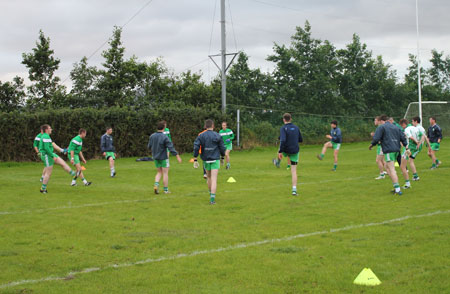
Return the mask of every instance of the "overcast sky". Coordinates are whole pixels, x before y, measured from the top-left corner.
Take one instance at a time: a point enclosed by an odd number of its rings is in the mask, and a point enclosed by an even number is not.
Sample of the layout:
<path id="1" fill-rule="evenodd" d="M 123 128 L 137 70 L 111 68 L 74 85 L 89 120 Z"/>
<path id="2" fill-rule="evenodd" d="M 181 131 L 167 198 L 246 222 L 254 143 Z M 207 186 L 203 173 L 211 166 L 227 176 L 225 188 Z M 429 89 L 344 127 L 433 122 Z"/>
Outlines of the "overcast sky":
<path id="1" fill-rule="evenodd" d="M 89 56 L 111 36 L 114 25 L 122 26 L 143 8 L 124 28 L 122 38 L 126 51 L 126 56 L 136 55 L 141 61 L 151 61 L 161 56 L 169 68 L 178 73 L 189 69 L 195 72 L 202 71 L 206 81 L 217 75 L 217 69 L 208 59 L 208 55 L 220 53 L 220 0 L 154 0 L 150 2 L 146 0 L 76 0 L 0 0 L 0 81 L 9 81 L 16 75 L 27 78 L 27 69 L 21 64 L 23 52 L 30 52 L 35 45 L 40 28 L 51 40 L 51 47 L 61 62 L 57 75 L 63 80 L 67 77 L 74 64 L 84 56 Z M 273 43 L 288 44 L 296 26 L 303 26 L 306 20 L 312 24 L 313 37 L 330 40 L 339 49 L 350 43 L 353 33 L 357 33 L 375 55 L 382 55 L 385 61 L 393 66 L 401 78 L 409 65 L 407 53 L 416 53 L 417 40 L 416 35 L 415 0 L 227 0 L 227 47 L 229 52 L 243 50 L 249 55 L 251 66 L 267 71 L 273 69 L 273 64 L 265 60 L 272 51 Z M 431 49 L 436 49 L 450 56 L 450 0 L 419 0 L 420 41 L 422 61 L 427 67 Z M 100 66 L 102 60 L 101 51 L 107 49 L 107 44 L 87 62 L 91 65 Z M 70 87 L 70 80 L 65 84 Z"/>

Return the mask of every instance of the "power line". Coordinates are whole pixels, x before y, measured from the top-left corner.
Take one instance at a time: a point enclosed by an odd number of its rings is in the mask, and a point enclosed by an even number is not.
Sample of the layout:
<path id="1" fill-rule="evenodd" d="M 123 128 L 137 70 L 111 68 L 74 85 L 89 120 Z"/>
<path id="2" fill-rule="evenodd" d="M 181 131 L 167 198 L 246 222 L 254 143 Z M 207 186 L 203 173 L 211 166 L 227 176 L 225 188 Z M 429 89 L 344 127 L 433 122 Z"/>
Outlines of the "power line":
<path id="1" fill-rule="evenodd" d="M 122 26 L 119 26 L 120 29 L 122 29 L 126 26 L 136 17 L 152 2 L 154 1 L 152 0 L 148 0 L 143 6 L 138 9 L 136 13 L 131 16 Z M 86 60 L 88 60 L 97 54 L 97 52 L 103 48 L 111 39 L 111 37 L 109 37 L 106 41 L 101 44 L 91 55 L 88 56 Z M 70 74 L 62 81 L 62 85 L 63 84 L 70 78 Z"/>

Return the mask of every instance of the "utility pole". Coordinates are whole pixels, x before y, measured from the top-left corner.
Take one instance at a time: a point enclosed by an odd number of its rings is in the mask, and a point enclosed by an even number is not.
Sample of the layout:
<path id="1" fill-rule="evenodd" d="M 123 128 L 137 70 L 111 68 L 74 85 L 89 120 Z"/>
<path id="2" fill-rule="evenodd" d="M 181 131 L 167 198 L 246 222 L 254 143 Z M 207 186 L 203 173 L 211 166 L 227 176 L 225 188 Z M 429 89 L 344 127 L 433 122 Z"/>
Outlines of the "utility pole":
<path id="1" fill-rule="evenodd" d="M 222 113 L 226 114 L 226 66 L 227 68 L 226 61 L 226 33 L 225 12 L 225 0 L 221 0 L 221 54 L 222 63 L 221 70 L 221 82 L 222 92 L 221 90 L 222 98 Z"/>
<path id="2" fill-rule="evenodd" d="M 221 93 L 222 109 L 222 113 L 226 114 L 226 73 L 229 67 L 234 60 L 238 53 L 234 53 L 226 54 L 226 29 L 225 0 L 221 0 L 221 21 L 220 19 L 221 27 L 221 53 L 216 55 L 209 55 L 209 57 L 217 67 L 221 73 Z M 218 65 L 213 58 L 214 57 L 221 56 L 221 66 Z M 227 66 L 226 55 L 232 55 L 233 57 Z"/>
<path id="3" fill-rule="evenodd" d="M 419 35 L 419 21 L 418 4 L 418 0 L 416 0 L 416 19 L 417 39 L 417 61 L 418 85 L 419 105 L 419 116 L 422 123 L 422 102 L 421 83 L 421 73 L 420 66 L 421 68 L 420 58 L 420 54 Z"/>

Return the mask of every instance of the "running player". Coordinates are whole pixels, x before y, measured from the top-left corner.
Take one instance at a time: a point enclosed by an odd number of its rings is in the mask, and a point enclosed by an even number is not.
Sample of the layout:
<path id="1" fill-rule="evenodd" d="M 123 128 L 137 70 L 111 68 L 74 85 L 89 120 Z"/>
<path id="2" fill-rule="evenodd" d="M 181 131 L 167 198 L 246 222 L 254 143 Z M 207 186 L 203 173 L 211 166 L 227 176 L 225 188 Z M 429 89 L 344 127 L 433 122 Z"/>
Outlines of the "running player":
<path id="1" fill-rule="evenodd" d="M 234 134 L 232 130 L 227 128 L 227 122 L 222 122 L 222 128 L 219 132 L 219 133 L 223 140 L 226 148 L 225 158 L 227 163 L 226 165 L 226 169 L 230 169 L 230 153 L 232 149 L 232 141 L 234 138 Z M 220 162 L 223 164 L 223 161 Z"/>
<path id="2" fill-rule="evenodd" d="M 298 182 L 297 173 L 297 168 L 299 157 L 299 143 L 303 142 L 302 136 L 300 131 L 298 127 L 291 122 L 292 118 L 289 113 L 285 113 L 283 116 L 284 127 L 283 125 L 280 129 L 280 147 L 278 153 L 278 158 L 281 162 L 283 156 L 290 158 L 291 164 L 292 190 L 292 195 L 297 197 L 297 180 Z"/>
<path id="3" fill-rule="evenodd" d="M 412 119 L 412 123 L 416 130 L 415 132 L 411 132 L 410 136 L 407 134 L 411 139 L 409 143 L 409 147 L 411 152 L 411 157 L 410 155 L 409 163 L 411 170 L 413 173 L 413 180 L 415 181 L 419 181 L 420 179 L 417 172 L 414 161 L 416 157 L 420 152 L 421 151 L 425 141 L 426 141 L 426 134 L 425 130 L 420 123 L 421 121 L 420 117 L 415 117 Z M 411 137 L 415 137 L 413 141 Z M 415 143 L 418 142 L 417 144 Z"/>
<path id="4" fill-rule="evenodd" d="M 431 117 L 429 118 L 430 126 L 428 129 L 427 140 L 428 146 L 428 156 L 433 159 L 432 160 L 432 165 L 431 169 L 433 170 L 437 168 L 438 166 L 442 164 L 436 157 L 436 152 L 439 151 L 440 147 L 440 143 L 443 137 L 442 134 L 442 130 L 439 125 L 436 124 L 436 119 L 435 117 Z"/>
<path id="5" fill-rule="evenodd" d="M 388 173 L 385 170 L 385 164 L 384 157 L 381 146 L 378 142 L 377 147 L 376 154 L 376 162 L 380 172 L 379 176 L 375 178 L 376 180 L 385 179 L 385 175 Z M 376 116 L 378 117 L 375 117 L 374 122 L 375 126 L 379 127 L 377 126 L 384 124 L 385 122 L 380 120 L 380 116 Z M 373 131 L 371 134 L 372 138 L 373 137 L 375 133 Z"/>
<path id="6" fill-rule="evenodd" d="M 205 123 L 206 132 L 204 132 L 198 136 L 194 142 L 194 150 L 193 155 L 194 159 L 194 163 L 197 162 L 197 156 L 198 158 L 200 147 L 202 150 L 201 157 L 204 166 L 207 172 L 207 183 L 210 195 L 210 204 L 213 205 L 216 203 L 215 200 L 217 188 L 217 182 L 218 174 L 220 166 L 220 160 L 225 156 L 226 148 L 223 141 L 221 137 L 218 133 L 214 132 L 214 124 L 213 120 L 207 119 Z"/>
<path id="7" fill-rule="evenodd" d="M 409 178 L 409 172 L 407 166 L 407 165 L 409 161 L 409 156 L 411 153 L 407 151 L 405 146 L 403 146 L 401 152 L 401 162 L 400 167 L 405 180 L 405 184 L 402 188 L 407 189 L 411 188 L 411 184 Z M 415 132 L 415 127 L 410 124 L 409 123 L 407 119 L 400 119 L 399 123 L 403 130 L 407 142 L 407 146 L 409 146 L 410 142 L 410 137 L 414 140 L 415 140 L 411 132 Z"/>
<path id="8" fill-rule="evenodd" d="M 58 164 L 76 180 L 78 174 L 69 167 L 64 160 L 63 160 L 57 155 L 53 152 L 54 148 L 52 140 L 50 136 L 52 132 L 51 125 L 45 124 L 41 127 L 42 133 L 39 144 L 39 152 L 41 156 L 41 160 L 43 161 L 45 167 L 44 176 L 41 187 L 40 192 L 46 194 L 47 192 L 47 186 L 52 173 L 54 163 Z"/>
<path id="9" fill-rule="evenodd" d="M 41 156 L 39 149 L 39 144 L 41 140 L 41 138 L 43 134 L 42 127 L 41 128 L 41 132 L 38 134 L 36 136 L 33 143 L 33 147 L 38 157 L 42 157 Z M 58 150 L 58 152 L 65 154 L 67 154 L 67 149 L 64 149 L 60 147 L 53 142 L 52 141 L 52 145 L 54 149 Z M 40 182 L 43 182 L 44 177 L 46 168 L 44 167 L 41 178 L 40 177 Z"/>
<path id="10" fill-rule="evenodd" d="M 109 161 L 110 173 L 110 177 L 115 177 L 116 173 L 115 169 L 115 165 L 116 153 L 115 148 L 113 145 L 113 139 L 111 135 L 113 131 L 112 127 L 108 127 L 106 128 L 106 132 L 101 138 L 101 150 L 105 159 Z"/>
<path id="11" fill-rule="evenodd" d="M 172 155 L 176 156 L 179 163 L 183 162 L 175 149 L 172 142 L 169 140 L 168 136 L 164 134 L 165 124 L 166 122 L 162 121 L 157 124 L 157 132 L 152 134 L 149 139 L 148 146 L 152 153 L 156 168 L 157 172 L 156 177 L 155 175 L 154 192 L 155 194 L 159 194 L 159 182 L 162 176 L 164 186 L 163 190 L 166 195 L 170 193 L 168 188 L 169 178 L 169 166 L 170 168 L 167 151 L 168 149 Z"/>
<path id="12" fill-rule="evenodd" d="M 78 174 L 80 175 L 83 182 L 85 186 L 89 186 L 93 183 L 86 180 L 82 171 L 81 162 L 85 163 L 86 165 L 86 161 L 82 152 L 82 148 L 83 140 L 86 136 L 87 135 L 87 131 L 85 129 L 81 128 L 78 135 L 72 139 L 69 145 L 70 162 L 75 166 Z M 76 178 L 71 181 L 71 186 L 75 186 L 77 185 Z"/>
<path id="13" fill-rule="evenodd" d="M 396 172 L 394 163 L 396 160 L 397 155 L 400 151 L 401 143 L 403 146 L 407 146 L 406 138 L 403 133 L 400 129 L 389 122 L 387 116 L 383 115 L 379 119 L 386 122 L 379 126 L 376 130 L 373 139 L 369 147 L 369 151 L 380 142 L 381 144 L 385 159 L 386 163 L 386 168 L 391 179 L 394 187 L 393 193 L 397 195 L 403 195 L 398 182 L 398 177 Z M 407 151 L 409 149 L 406 147 Z"/>
<path id="14" fill-rule="evenodd" d="M 327 148 L 333 148 L 334 152 L 334 165 L 332 171 L 336 171 L 337 167 L 338 159 L 338 153 L 340 149 L 342 141 L 342 134 L 341 130 L 336 126 L 338 126 L 338 122 L 334 119 L 331 123 L 331 130 L 330 135 L 326 135 L 327 138 L 330 139 L 330 142 L 325 143 L 322 149 L 322 150 L 321 154 L 317 155 L 318 160 L 323 160 L 324 157 L 326 152 Z"/>

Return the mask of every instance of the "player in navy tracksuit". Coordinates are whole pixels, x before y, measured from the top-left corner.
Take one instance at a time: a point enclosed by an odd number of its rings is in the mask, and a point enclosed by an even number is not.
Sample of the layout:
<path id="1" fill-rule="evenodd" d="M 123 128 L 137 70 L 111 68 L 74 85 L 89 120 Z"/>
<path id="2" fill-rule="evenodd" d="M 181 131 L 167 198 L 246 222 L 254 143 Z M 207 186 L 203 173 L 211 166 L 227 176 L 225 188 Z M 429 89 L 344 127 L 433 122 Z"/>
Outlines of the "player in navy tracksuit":
<path id="1" fill-rule="evenodd" d="M 331 140 L 330 141 L 324 144 L 321 155 L 317 155 L 317 156 L 319 160 L 323 160 L 327 148 L 333 148 L 334 152 L 334 165 L 332 171 L 336 171 L 337 167 L 338 159 L 338 153 L 340 149 L 342 141 L 342 133 L 340 129 L 339 127 L 338 129 L 338 122 L 334 119 L 331 123 L 331 128 L 330 135 L 326 135 L 326 137 Z"/>
<path id="2" fill-rule="evenodd" d="M 297 195 L 297 166 L 299 158 L 299 147 L 298 143 L 303 141 L 302 136 L 298 127 L 290 122 L 292 118 L 290 114 L 286 112 L 283 116 L 284 127 L 283 125 L 280 129 L 280 146 L 278 154 L 279 161 L 284 156 L 289 158 L 291 162 L 292 188 L 292 195 L 295 196 Z"/>

